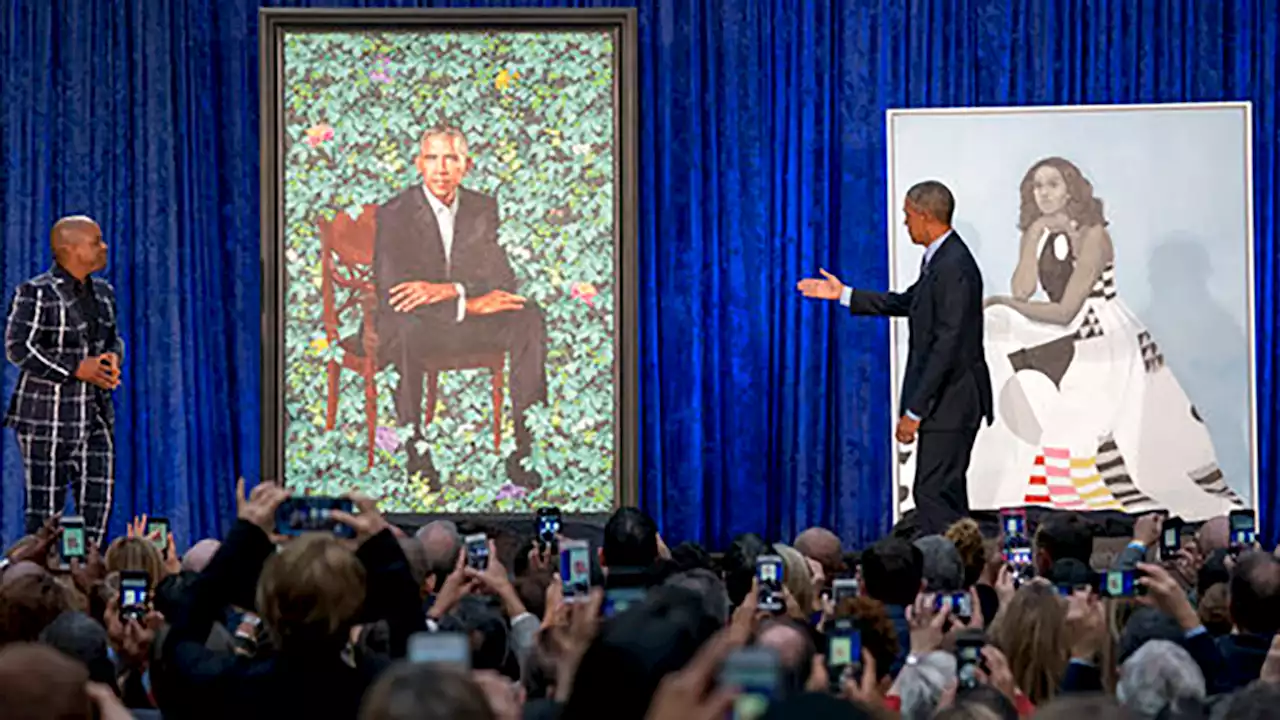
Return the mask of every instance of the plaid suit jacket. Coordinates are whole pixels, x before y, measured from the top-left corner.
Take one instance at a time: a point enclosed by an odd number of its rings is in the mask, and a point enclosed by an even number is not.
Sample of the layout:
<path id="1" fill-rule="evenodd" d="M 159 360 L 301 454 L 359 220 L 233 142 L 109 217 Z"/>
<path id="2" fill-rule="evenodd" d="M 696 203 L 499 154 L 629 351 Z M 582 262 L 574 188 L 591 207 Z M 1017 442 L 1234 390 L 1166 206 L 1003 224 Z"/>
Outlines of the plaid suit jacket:
<path id="1" fill-rule="evenodd" d="M 87 433 L 94 418 L 101 415 L 110 431 L 114 421 L 110 392 L 74 378 L 75 370 L 84 358 L 113 351 L 123 359 L 123 343 L 118 334 L 114 291 L 107 281 L 89 276 L 99 307 L 100 334 L 96 339 L 90 335 L 88 323 L 81 314 L 75 293 L 75 278 L 56 268 L 24 283 L 17 288 L 9 311 L 5 337 L 6 354 L 10 362 L 20 369 L 20 375 L 3 424 L 25 433 L 74 440 Z"/>

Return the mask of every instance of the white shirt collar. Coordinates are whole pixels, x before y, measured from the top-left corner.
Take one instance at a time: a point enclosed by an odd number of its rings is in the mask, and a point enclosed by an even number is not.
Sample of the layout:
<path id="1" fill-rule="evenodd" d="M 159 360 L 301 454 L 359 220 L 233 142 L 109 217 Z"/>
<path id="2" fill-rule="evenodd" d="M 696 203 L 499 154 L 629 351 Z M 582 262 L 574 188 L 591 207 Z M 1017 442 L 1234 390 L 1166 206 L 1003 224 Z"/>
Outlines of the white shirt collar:
<path id="1" fill-rule="evenodd" d="M 452 203 L 448 207 L 429 190 L 425 184 L 422 187 L 429 204 L 436 213 L 439 213 L 446 210 L 452 214 L 456 214 L 459 201 L 460 193 L 455 191 L 455 195 Z"/>

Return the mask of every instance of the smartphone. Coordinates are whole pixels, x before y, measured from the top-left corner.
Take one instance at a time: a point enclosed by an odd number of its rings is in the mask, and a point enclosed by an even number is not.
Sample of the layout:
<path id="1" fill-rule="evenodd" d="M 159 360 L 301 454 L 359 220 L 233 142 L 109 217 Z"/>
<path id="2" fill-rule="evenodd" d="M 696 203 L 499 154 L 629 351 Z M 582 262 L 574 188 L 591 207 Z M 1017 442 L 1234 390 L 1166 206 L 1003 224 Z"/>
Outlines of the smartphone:
<path id="1" fill-rule="evenodd" d="M 982 667 L 983 659 L 982 651 L 985 643 L 981 637 L 957 637 L 955 653 L 957 665 L 957 676 L 960 689 L 972 689 L 978 686 L 979 682 L 977 671 Z"/>
<path id="2" fill-rule="evenodd" d="M 1006 538 L 1017 537 L 1026 538 L 1026 515 L 1024 510 L 1017 509 L 1001 510 L 1001 527 Z"/>
<path id="3" fill-rule="evenodd" d="M 771 702 L 779 698 L 782 687 L 781 663 L 777 652 L 771 648 L 756 646 L 737 649 L 728 656 L 721 667 L 719 675 L 719 686 L 737 688 L 740 692 L 734 702 L 730 717 L 736 720 L 757 720 L 765 715 Z"/>
<path id="4" fill-rule="evenodd" d="M 419 632 L 409 636 L 407 648 L 407 660 L 411 663 L 434 663 L 445 664 L 469 671 L 471 667 L 471 648 L 468 636 L 461 633 L 441 633 Z"/>
<path id="5" fill-rule="evenodd" d="M 827 672 L 832 692 L 839 693 L 843 685 L 843 680 L 849 677 L 860 677 L 862 669 L 862 650 L 860 633 L 852 619 L 846 617 L 829 620 L 825 633 L 827 638 L 826 661 Z"/>
<path id="6" fill-rule="evenodd" d="M 153 544 L 160 552 L 162 556 L 167 559 L 168 543 L 167 541 L 170 529 L 169 519 L 161 517 L 149 517 L 147 521 L 146 532 L 146 536 L 151 539 L 154 534 L 155 536 L 152 540 Z"/>
<path id="7" fill-rule="evenodd" d="M 832 588 L 832 601 L 838 607 L 841 602 L 846 598 L 857 597 L 860 593 L 859 581 L 855 578 L 838 578 L 833 581 Z"/>
<path id="8" fill-rule="evenodd" d="M 1022 583 L 1033 577 L 1032 552 L 1031 548 L 1027 546 L 1006 547 L 1004 554 L 1004 559 L 1010 570 L 1015 587 L 1020 587 Z"/>
<path id="9" fill-rule="evenodd" d="M 1254 510 L 1232 510 L 1229 515 L 1230 544 L 1233 550 L 1238 553 L 1240 549 L 1250 546 L 1256 541 L 1256 518 Z"/>
<path id="10" fill-rule="evenodd" d="M 624 612 L 632 606 L 643 601 L 647 595 L 647 590 L 642 587 L 620 587 L 618 588 L 606 588 L 601 609 L 602 616 L 609 618 Z"/>
<path id="11" fill-rule="evenodd" d="M 1180 518 L 1168 518 L 1163 521 L 1162 526 L 1160 546 L 1160 556 L 1165 559 L 1172 559 L 1181 549 L 1181 535 L 1184 523 Z"/>
<path id="12" fill-rule="evenodd" d="M 336 510 L 350 514 L 354 512 L 353 504 L 349 499 L 336 497 L 312 496 L 300 496 L 286 499 L 278 508 L 276 514 L 276 533 L 287 536 L 297 536 L 309 532 L 327 532 L 342 538 L 355 538 L 355 533 L 353 529 L 332 519 L 331 513 Z"/>
<path id="13" fill-rule="evenodd" d="M 120 572 L 118 603 L 118 611 L 121 622 L 126 623 L 130 619 L 142 622 L 150 608 L 150 582 L 149 575 L 144 571 L 132 571 L 126 570 Z"/>
<path id="14" fill-rule="evenodd" d="M 557 507 L 541 507 L 536 512 L 538 541 L 543 549 L 555 546 L 557 536 L 561 532 L 562 524 L 561 510 Z"/>
<path id="15" fill-rule="evenodd" d="M 1100 597 L 1117 598 L 1131 598 L 1142 594 L 1142 586 L 1137 583 L 1138 573 L 1134 570 L 1111 570 L 1099 573 L 1097 586 Z"/>
<path id="16" fill-rule="evenodd" d="M 488 537 L 482 532 L 465 536 L 464 541 L 467 567 L 482 572 L 489 567 L 489 550 Z"/>
<path id="17" fill-rule="evenodd" d="M 773 613 L 782 613 L 785 609 L 785 602 L 783 592 L 783 585 L 785 574 L 783 559 L 776 555 L 759 555 L 756 561 L 756 577 L 758 582 L 757 609 Z"/>
<path id="18" fill-rule="evenodd" d="M 968 592 L 952 592 L 934 594 L 934 611 L 939 613 L 945 606 L 951 614 L 965 620 L 973 616 L 972 597 Z"/>
<path id="19" fill-rule="evenodd" d="M 560 544 L 560 572 L 563 598 L 567 602 L 572 602 L 586 597 L 590 591 L 591 570 L 589 545 L 586 541 L 565 539 Z"/>
<path id="20" fill-rule="evenodd" d="M 71 559 L 77 559 L 83 561 L 86 554 L 86 545 L 84 531 L 84 519 L 80 516 L 65 516 L 60 519 L 62 530 L 61 541 L 59 545 L 60 566 L 64 569 L 69 569 Z"/>

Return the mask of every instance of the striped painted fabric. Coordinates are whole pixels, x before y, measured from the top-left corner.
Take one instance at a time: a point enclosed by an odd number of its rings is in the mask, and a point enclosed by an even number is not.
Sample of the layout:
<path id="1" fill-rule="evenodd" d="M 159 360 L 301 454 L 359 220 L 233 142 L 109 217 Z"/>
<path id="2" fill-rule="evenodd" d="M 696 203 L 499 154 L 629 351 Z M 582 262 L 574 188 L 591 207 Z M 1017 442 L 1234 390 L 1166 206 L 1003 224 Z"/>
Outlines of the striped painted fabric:
<path id="1" fill-rule="evenodd" d="M 1061 448 L 1043 448 L 1043 453 L 1037 457 L 1024 500 L 1026 504 L 1045 505 L 1061 509 L 1082 510 L 1118 510 L 1123 508 L 1103 480 L 1095 457 L 1073 457 L 1069 449 Z"/>

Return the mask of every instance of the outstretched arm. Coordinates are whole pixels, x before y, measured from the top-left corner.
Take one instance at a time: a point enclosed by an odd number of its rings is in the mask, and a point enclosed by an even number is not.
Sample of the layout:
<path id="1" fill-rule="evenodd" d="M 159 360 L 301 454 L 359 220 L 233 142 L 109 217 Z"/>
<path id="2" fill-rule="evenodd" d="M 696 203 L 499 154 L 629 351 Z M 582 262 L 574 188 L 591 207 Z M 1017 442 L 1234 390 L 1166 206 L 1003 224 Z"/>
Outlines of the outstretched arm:
<path id="1" fill-rule="evenodd" d="M 837 300 L 854 314 L 873 315 L 904 316 L 908 314 L 915 288 L 915 284 L 902 293 L 865 291 L 846 287 L 836 276 L 820 268 L 821 278 L 810 278 L 799 281 L 796 287 L 804 297 L 827 300 Z"/>
<path id="2" fill-rule="evenodd" d="M 1080 311 L 1107 263 L 1111 261 L 1113 254 L 1111 241 L 1105 230 L 1100 227 L 1092 227 L 1085 232 L 1071 277 L 1059 302 L 1034 301 L 1015 299 L 1008 301 L 1009 306 L 1031 320 L 1059 325 L 1068 325 Z"/>

